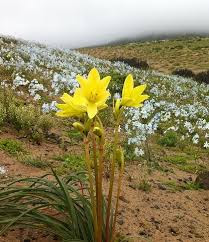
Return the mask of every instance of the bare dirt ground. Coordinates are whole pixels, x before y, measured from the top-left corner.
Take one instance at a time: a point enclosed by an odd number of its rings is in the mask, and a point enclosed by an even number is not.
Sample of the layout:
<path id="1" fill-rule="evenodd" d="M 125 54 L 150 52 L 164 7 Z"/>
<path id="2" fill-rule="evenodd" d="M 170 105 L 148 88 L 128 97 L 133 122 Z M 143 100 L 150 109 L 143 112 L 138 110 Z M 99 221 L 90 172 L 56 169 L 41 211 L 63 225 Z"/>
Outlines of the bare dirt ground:
<path id="1" fill-rule="evenodd" d="M 120 207 L 117 222 L 117 228 L 118 232 L 128 237 L 133 238 L 133 241 L 173 242 L 177 241 L 188 242 L 209 241 L 209 191 L 203 190 L 183 190 L 181 191 L 169 189 L 162 181 L 174 181 L 178 183 L 195 180 L 196 175 L 181 171 L 174 168 L 172 172 L 153 171 L 151 174 L 147 175 L 147 180 L 151 186 L 151 190 L 146 192 L 137 188 L 142 173 L 140 165 L 128 165 L 125 172 L 120 200 Z M 34 231 L 26 229 L 16 229 L 0 237 L 0 242 L 51 242 L 59 240 L 55 236 L 47 234 L 46 232 Z M 4 152 L 0 150 L 0 165 L 5 166 L 9 176 L 38 176 L 44 174 L 47 170 L 27 166 L 19 162 L 15 158 L 8 155 Z M 30 150 L 34 151 L 49 157 L 53 154 L 58 154 L 63 151 L 48 142 L 40 146 L 30 144 Z M 105 178 L 104 185 L 107 189 L 107 178 Z"/>

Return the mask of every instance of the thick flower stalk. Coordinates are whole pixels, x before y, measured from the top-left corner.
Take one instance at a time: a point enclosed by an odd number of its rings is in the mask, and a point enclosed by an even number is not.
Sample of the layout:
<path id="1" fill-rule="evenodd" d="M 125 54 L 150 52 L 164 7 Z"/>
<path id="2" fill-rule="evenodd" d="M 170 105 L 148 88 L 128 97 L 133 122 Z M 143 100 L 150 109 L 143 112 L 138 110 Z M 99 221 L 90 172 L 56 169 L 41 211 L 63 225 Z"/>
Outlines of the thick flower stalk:
<path id="1" fill-rule="evenodd" d="M 109 231 L 110 221 L 110 217 L 112 202 L 113 189 L 115 174 L 115 167 L 117 159 L 117 150 L 120 142 L 119 141 L 119 127 L 124 106 L 125 107 L 133 107 L 135 108 L 142 107 L 145 100 L 149 98 L 149 96 L 147 95 L 142 95 L 142 94 L 146 88 L 146 84 L 138 86 L 134 88 L 134 82 L 133 78 L 131 74 L 129 74 L 126 78 L 124 84 L 122 92 L 122 97 L 121 99 L 117 99 L 114 105 L 113 110 L 116 125 L 115 126 L 114 132 L 115 134 L 114 138 L 113 155 L 111 166 L 111 173 L 109 190 L 108 197 L 107 213 L 106 220 L 106 242 L 110 241 L 114 238 L 114 234 L 116 223 L 117 209 L 118 211 L 119 201 L 120 189 L 123 171 L 124 171 L 124 165 L 122 166 L 123 168 L 119 170 L 119 177 L 118 188 L 116 206 L 114 219 L 112 231 L 113 231 L 112 238 L 109 238 L 110 234 Z"/>

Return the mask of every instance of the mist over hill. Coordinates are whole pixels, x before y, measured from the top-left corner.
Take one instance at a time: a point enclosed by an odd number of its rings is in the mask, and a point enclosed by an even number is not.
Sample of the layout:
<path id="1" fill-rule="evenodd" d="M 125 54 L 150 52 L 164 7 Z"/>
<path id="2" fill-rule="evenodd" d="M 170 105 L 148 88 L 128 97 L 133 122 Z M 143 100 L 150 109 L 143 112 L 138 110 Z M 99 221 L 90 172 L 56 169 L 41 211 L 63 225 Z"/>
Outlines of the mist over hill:
<path id="1" fill-rule="evenodd" d="M 203 37 L 207 37 L 209 36 L 209 32 L 187 32 L 189 33 L 181 32 L 178 32 L 174 33 L 153 33 L 140 36 L 138 35 L 135 37 L 129 37 L 119 38 L 112 41 L 108 41 L 108 42 L 102 44 L 90 45 L 84 47 L 82 48 L 94 47 L 107 46 L 111 46 L 125 44 L 138 42 L 155 41 L 165 40 L 180 39 L 185 39 Z"/>

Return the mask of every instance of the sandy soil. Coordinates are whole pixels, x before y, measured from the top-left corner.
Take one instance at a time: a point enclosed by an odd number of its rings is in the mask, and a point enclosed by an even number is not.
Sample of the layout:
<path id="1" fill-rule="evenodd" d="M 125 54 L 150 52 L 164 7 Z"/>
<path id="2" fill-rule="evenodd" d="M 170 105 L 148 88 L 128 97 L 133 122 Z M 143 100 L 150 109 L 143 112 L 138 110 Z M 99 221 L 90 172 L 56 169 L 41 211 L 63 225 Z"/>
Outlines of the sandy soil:
<path id="1" fill-rule="evenodd" d="M 134 185 L 139 183 L 141 175 L 141 167 L 134 165 L 130 165 L 126 167 L 120 200 L 120 207 L 117 222 L 117 231 L 129 237 L 134 237 L 133 241 L 173 242 L 177 241 L 188 242 L 209 241 L 209 191 L 201 190 L 193 191 L 195 190 L 174 191 L 170 190 L 167 186 L 163 185 L 162 181 L 172 181 L 181 182 L 194 180 L 197 176 L 175 169 L 171 172 L 162 172 L 156 171 L 147 176 L 147 179 L 151 185 L 151 191 L 147 192 L 134 188 Z M 8 176 L 38 176 L 43 174 L 48 170 L 43 170 L 24 165 L 19 162 L 13 157 L 9 156 L 0 150 L 0 165 L 5 166 L 8 172 Z M 46 233 L 32 230 L 14 230 L 5 235 L 0 237 L 0 242 L 27 242 L 31 241 L 38 242 L 45 242 L 56 241 L 57 238 Z M 48 156 L 62 152 L 55 144 L 46 143 L 40 146 L 30 144 L 30 150 Z M 107 189 L 107 178 L 105 178 L 104 185 Z"/>

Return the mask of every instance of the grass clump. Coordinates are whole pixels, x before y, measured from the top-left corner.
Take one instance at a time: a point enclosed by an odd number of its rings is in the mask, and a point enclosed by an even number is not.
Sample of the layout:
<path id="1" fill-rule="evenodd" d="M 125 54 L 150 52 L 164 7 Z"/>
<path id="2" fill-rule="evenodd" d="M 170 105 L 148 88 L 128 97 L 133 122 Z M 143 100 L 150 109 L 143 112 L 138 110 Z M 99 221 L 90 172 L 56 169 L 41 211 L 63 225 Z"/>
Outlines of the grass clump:
<path id="1" fill-rule="evenodd" d="M 172 131 L 168 131 L 163 137 L 159 139 L 158 143 L 163 146 L 170 147 L 176 147 L 178 142 L 178 137 L 176 133 L 177 132 Z"/>
<path id="2" fill-rule="evenodd" d="M 31 104 L 26 106 L 22 105 L 15 105 L 13 104 L 9 106 L 8 121 L 17 131 L 21 131 L 29 138 L 36 143 L 39 143 L 43 140 L 44 136 L 48 134 L 49 130 L 53 127 L 53 120 L 50 115 L 42 114 L 41 114 L 40 110 L 35 107 L 35 106 Z"/>
<path id="3" fill-rule="evenodd" d="M 208 169 L 203 165 L 192 162 L 190 163 L 185 164 L 187 165 L 181 166 L 179 168 L 180 170 L 190 173 L 195 173 L 193 174 L 199 173 L 203 171 L 205 171 Z"/>
<path id="4" fill-rule="evenodd" d="M 199 172 L 207 170 L 207 167 L 192 160 L 192 157 L 188 156 L 178 155 L 174 156 L 167 156 L 165 159 L 166 162 L 173 164 L 180 170 L 190 173 L 199 173 Z"/>
<path id="5" fill-rule="evenodd" d="M 0 149 L 5 151 L 11 155 L 16 155 L 20 152 L 23 152 L 24 150 L 21 142 L 17 141 L 18 140 L 8 139 L 3 139 L 1 140 L 0 141 Z"/>
<path id="6" fill-rule="evenodd" d="M 146 180 L 145 179 L 141 180 L 138 184 L 131 184 L 130 186 L 134 189 L 142 190 L 142 191 L 146 192 L 150 192 L 151 190 L 151 184 Z"/>
<path id="7" fill-rule="evenodd" d="M 139 190 L 141 190 L 147 192 L 151 191 L 151 185 L 147 180 L 144 180 L 140 181 L 140 182 L 137 186 L 136 188 Z"/>
<path id="8" fill-rule="evenodd" d="M 67 134 L 70 139 L 70 144 L 73 145 L 79 144 L 82 140 L 82 136 L 81 133 L 76 130 L 71 130 L 67 132 Z"/>
<path id="9" fill-rule="evenodd" d="M 175 181 L 166 181 L 168 182 L 164 182 L 162 183 L 172 191 L 174 192 L 177 191 L 192 190 L 198 190 L 202 188 L 201 185 L 195 182 L 192 182 L 194 181 L 179 184 Z"/>
<path id="10" fill-rule="evenodd" d="M 188 182 L 184 184 L 183 187 L 185 190 L 197 190 L 202 189 L 202 188 L 201 184 L 194 182 Z"/>
<path id="11" fill-rule="evenodd" d="M 186 165 L 187 163 L 188 157 L 186 156 L 180 155 L 177 155 L 173 156 L 167 156 L 166 159 L 167 162 L 177 165 Z"/>
<path id="12" fill-rule="evenodd" d="M 44 161 L 41 157 L 37 157 L 30 155 L 25 155 L 27 156 L 23 156 L 19 158 L 19 159 L 23 164 L 38 168 L 44 168 L 48 166 L 48 165 L 47 161 Z"/>
<path id="13" fill-rule="evenodd" d="M 65 174 L 70 171 L 77 171 L 84 170 L 85 168 L 85 164 L 84 159 L 83 157 L 79 155 L 69 154 L 64 154 L 66 155 L 55 157 L 54 159 L 58 161 L 61 161 L 61 165 L 60 163 L 56 170 L 58 173 L 59 174 Z"/>

